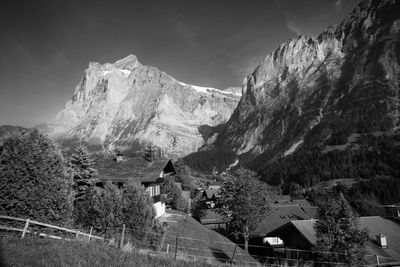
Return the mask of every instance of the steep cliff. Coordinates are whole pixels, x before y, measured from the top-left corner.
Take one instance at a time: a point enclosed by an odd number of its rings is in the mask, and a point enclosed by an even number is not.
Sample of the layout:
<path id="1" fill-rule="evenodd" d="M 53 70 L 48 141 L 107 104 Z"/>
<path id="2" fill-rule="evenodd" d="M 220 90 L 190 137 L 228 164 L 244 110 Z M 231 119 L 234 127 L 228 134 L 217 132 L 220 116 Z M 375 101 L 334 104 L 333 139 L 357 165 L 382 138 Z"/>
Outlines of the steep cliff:
<path id="1" fill-rule="evenodd" d="M 128 149 L 137 144 L 151 144 L 155 145 L 171 156 L 182 156 L 197 150 L 205 141 L 199 130 L 199 126 L 206 126 L 213 127 L 226 122 L 229 118 L 237 104 L 240 97 L 238 90 L 232 89 L 225 91 L 186 84 L 178 81 L 156 68 L 142 65 L 133 54 L 125 58 L 117 61 L 113 64 L 90 63 L 83 78 L 77 86 L 72 98 L 65 106 L 48 128 L 49 136 L 59 140 L 82 140 L 99 146 L 104 150 L 110 150 L 116 147 L 123 150 Z"/>
<path id="2" fill-rule="evenodd" d="M 316 147 L 322 151 L 329 145 L 341 145 L 352 133 L 365 133 L 379 131 L 385 132 L 399 127 L 398 107 L 399 103 L 400 53 L 400 1 L 388 0 L 367 0 L 360 3 L 349 16 L 338 25 L 329 27 L 316 37 L 300 36 L 283 44 L 265 58 L 245 80 L 243 87 L 243 95 L 236 109 L 213 145 L 203 149 L 227 148 L 239 155 L 241 162 L 261 171 L 265 165 L 279 158 L 285 157 L 300 149 Z"/>

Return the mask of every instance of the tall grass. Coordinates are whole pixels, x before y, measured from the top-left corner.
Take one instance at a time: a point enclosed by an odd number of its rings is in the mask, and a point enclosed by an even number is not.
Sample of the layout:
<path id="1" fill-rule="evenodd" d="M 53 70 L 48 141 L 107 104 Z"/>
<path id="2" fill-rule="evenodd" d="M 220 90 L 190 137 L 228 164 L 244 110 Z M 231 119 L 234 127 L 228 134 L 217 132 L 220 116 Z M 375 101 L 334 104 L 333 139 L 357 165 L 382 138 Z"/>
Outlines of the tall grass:
<path id="1" fill-rule="evenodd" d="M 156 267 L 163 266 L 194 267 L 199 266 L 216 266 L 204 261 L 190 261 L 176 260 L 163 256 L 153 256 L 136 252 L 124 252 L 119 249 L 112 247 L 102 243 L 89 243 L 81 241 L 71 241 L 46 239 L 31 237 L 23 239 L 12 237 L 3 237 L 0 242 L 0 261 L 0 266 L 152 266 Z"/>

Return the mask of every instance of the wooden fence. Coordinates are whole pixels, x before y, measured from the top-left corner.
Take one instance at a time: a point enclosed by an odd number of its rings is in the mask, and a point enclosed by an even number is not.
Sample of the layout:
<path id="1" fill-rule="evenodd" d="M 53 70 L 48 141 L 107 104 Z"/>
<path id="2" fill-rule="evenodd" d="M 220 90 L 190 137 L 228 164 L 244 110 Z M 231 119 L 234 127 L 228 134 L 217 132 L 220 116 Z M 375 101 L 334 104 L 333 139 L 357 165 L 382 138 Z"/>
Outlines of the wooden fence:
<path id="1" fill-rule="evenodd" d="M 30 226 L 35 225 L 61 231 L 72 234 L 75 234 L 77 238 L 82 236 L 87 238 L 88 240 L 95 239 L 104 241 L 103 237 L 96 236 L 92 234 L 93 228 L 91 228 L 90 233 L 86 233 L 78 230 L 68 229 L 63 227 L 57 226 L 28 219 L 24 219 L 15 217 L 0 215 L 0 220 L 6 220 L 20 222 L 24 222 L 24 228 L 19 228 L 2 225 L 0 225 L 0 230 L 12 231 L 17 232 L 21 232 L 21 238 L 24 238 L 26 234 L 33 234 L 38 235 L 43 237 L 47 237 L 55 239 L 69 239 L 54 235 L 37 232 L 31 231 L 29 229 Z"/>

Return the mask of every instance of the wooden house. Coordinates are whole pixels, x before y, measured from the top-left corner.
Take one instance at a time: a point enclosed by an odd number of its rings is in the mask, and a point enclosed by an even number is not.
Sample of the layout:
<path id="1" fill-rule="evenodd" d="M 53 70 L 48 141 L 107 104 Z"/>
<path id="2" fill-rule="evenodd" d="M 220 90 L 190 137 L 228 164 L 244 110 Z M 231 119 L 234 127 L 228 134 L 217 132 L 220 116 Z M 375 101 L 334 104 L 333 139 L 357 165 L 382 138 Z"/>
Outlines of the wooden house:
<path id="1" fill-rule="evenodd" d="M 379 260 L 381 264 L 390 264 L 397 263 L 389 266 L 399 266 L 400 262 L 400 225 L 394 221 L 377 216 L 359 217 L 359 228 L 368 230 L 368 239 L 366 245 L 367 254 L 365 258 L 368 264 L 376 264 L 377 257 L 381 257 Z M 317 239 L 314 225 L 317 220 L 313 219 L 309 220 L 293 220 L 275 229 L 267 234 L 266 237 L 277 238 L 281 239 L 283 241 L 284 249 L 284 257 L 289 258 L 309 260 L 313 258 L 312 248 L 316 245 Z"/>
<path id="2" fill-rule="evenodd" d="M 95 168 L 96 167 L 99 173 L 99 181 L 100 186 L 107 182 L 111 182 L 119 186 L 123 186 L 124 183 L 131 182 L 136 182 L 141 184 L 145 189 L 153 200 L 153 206 L 156 212 L 156 217 L 158 217 L 165 213 L 165 202 L 161 196 L 160 187 L 163 182 L 165 177 L 173 175 L 177 175 L 175 169 L 170 159 L 160 158 L 154 159 L 151 161 L 142 157 L 137 157 L 135 158 L 125 158 L 117 162 L 115 160 L 105 159 L 97 159 Z"/>

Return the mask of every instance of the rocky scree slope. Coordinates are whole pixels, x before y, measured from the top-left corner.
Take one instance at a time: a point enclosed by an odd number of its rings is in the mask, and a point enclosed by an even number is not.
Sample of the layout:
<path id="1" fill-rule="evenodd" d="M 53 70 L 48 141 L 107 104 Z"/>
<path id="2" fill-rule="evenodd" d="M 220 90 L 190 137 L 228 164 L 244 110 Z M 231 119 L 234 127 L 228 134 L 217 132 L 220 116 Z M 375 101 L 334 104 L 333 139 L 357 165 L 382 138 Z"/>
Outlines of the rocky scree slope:
<path id="1" fill-rule="evenodd" d="M 279 158 L 285 157 L 301 149 L 317 147 L 322 150 L 328 145 L 338 145 L 353 133 L 396 130 L 399 126 L 398 114 L 400 67 L 400 1 L 388 0 L 369 0 L 361 2 L 339 25 L 329 27 L 316 37 L 299 36 L 283 44 L 265 58 L 244 81 L 242 97 L 232 116 L 223 128 L 213 145 L 201 148 L 204 150 L 230 150 L 237 154 L 243 163 L 257 170 L 261 170 L 265 165 Z"/>
<path id="2" fill-rule="evenodd" d="M 133 54 L 125 58 L 117 61 L 113 64 L 101 64 L 91 62 L 83 78 L 77 86 L 72 98 L 58 114 L 47 130 L 50 137 L 59 140 L 68 140 L 85 141 L 107 151 L 117 148 L 121 150 L 129 149 L 134 145 L 153 144 L 170 156 L 181 156 L 196 151 L 205 141 L 198 128 L 205 125 L 213 127 L 224 123 L 228 120 L 239 100 L 241 93 L 241 88 L 232 88 L 226 92 L 215 89 L 190 85 L 178 81 L 156 68 L 142 65 Z"/>

